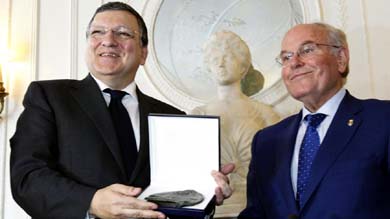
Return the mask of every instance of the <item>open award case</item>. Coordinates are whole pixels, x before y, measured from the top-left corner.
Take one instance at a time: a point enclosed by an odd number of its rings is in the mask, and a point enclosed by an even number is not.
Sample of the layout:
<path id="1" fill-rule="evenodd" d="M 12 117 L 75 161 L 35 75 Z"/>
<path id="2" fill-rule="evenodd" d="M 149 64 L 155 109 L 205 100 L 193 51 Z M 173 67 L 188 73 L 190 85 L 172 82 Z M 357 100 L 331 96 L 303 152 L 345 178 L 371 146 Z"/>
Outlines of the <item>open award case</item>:
<path id="1" fill-rule="evenodd" d="M 138 198 L 144 199 L 152 194 L 164 192 L 187 190 L 194 190 L 202 194 L 204 198 L 202 202 L 196 205 L 177 208 L 173 207 L 163 207 L 159 206 L 158 210 L 169 216 L 189 216 L 199 218 L 204 218 L 213 212 L 215 205 L 215 198 L 214 198 L 216 183 L 211 175 L 211 170 L 219 170 L 220 162 L 220 119 L 216 116 L 171 115 L 165 114 L 150 114 L 148 118 L 149 128 L 150 159 L 151 177 L 151 183 Z"/>

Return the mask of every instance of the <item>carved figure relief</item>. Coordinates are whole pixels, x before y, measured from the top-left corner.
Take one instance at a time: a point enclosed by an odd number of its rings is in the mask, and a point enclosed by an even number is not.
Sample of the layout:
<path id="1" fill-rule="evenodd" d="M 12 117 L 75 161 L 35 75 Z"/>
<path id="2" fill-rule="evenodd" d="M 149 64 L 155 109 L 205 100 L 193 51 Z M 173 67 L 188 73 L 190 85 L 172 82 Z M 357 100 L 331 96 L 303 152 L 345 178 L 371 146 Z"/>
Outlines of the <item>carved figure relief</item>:
<path id="1" fill-rule="evenodd" d="M 276 104 L 286 97 L 286 91 L 280 80 L 280 67 L 276 64 L 274 59 L 280 49 L 280 41 L 285 32 L 294 24 L 303 22 L 305 18 L 303 7 L 316 4 L 312 1 L 292 0 L 227 0 L 219 1 L 197 0 L 172 0 L 168 1 L 154 0 L 155 4 L 147 4 L 143 9 L 148 25 L 152 31 L 151 33 L 150 56 L 145 66 L 147 77 L 157 90 L 161 94 L 168 100 L 183 110 L 188 111 L 197 106 L 207 103 L 216 96 L 216 89 L 213 81 L 209 74 L 202 68 L 202 44 L 215 32 L 223 29 L 233 31 L 243 37 L 247 43 L 251 47 L 253 67 L 262 73 L 265 79 L 262 90 L 252 89 L 250 97 L 269 104 Z"/>
<path id="2" fill-rule="evenodd" d="M 270 106 L 250 98 L 242 92 L 242 84 L 248 92 L 261 88 L 264 82 L 260 72 L 255 70 L 251 63 L 251 55 L 247 44 L 237 35 L 230 31 L 220 31 L 213 34 L 204 46 L 204 64 L 209 73 L 216 83 L 217 97 L 205 105 L 194 108 L 190 114 L 207 115 L 216 115 L 221 117 L 221 154 L 222 164 L 230 163 L 234 163 L 236 167 L 235 171 L 230 176 L 230 182 L 235 191 L 231 197 L 225 201 L 223 205 L 217 208 L 216 217 L 221 216 L 236 216 L 246 205 L 246 178 L 251 155 L 251 144 L 254 134 L 259 130 L 278 121 L 279 117 Z M 249 70 L 252 78 L 259 78 L 254 85 L 250 85 L 251 89 L 248 89 L 248 83 L 241 83 L 248 74 Z"/>

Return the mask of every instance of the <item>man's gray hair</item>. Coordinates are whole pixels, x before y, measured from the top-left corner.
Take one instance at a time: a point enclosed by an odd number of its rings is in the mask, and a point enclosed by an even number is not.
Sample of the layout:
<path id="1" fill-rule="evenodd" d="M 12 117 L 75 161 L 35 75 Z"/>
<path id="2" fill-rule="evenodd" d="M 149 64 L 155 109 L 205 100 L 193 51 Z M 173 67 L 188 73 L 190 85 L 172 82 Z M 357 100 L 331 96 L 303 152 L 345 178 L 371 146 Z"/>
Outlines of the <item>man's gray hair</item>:
<path id="1" fill-rule="evenodd" d="M 317 23 L 311 23 L 314 25 L 325 30 L 327 33 L 328 42 L 329 44 L 337 46 L 348 49 L 348 44 L 346 34 L 342 30 L 328 24 L 319 22 L 315 22 Z M 342 72 L 342 77 L 346 78 L 349 72 L 349 63 L 347 63 L 346 71 Z M 335 52 L 339 50 L 340 49 L 336 48 L 334 50 Z"/>

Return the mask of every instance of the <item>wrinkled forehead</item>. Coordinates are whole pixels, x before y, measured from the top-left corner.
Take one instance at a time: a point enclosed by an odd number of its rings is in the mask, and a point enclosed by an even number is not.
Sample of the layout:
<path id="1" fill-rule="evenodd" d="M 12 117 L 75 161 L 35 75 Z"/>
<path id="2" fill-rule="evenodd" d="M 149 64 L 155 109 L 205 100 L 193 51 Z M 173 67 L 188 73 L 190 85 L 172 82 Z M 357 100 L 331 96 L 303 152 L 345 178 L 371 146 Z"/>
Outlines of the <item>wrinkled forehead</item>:
<path id="1" fill-rule="evenodd" d="M 285 35 L 282 41 L 282 43 L 281 47 L 282 51 L 294 51 L 300 46 L 305 43 L 309 42 L 322 43 L 328 43 L 327 34 L 327 33 L 324 29 L 314 25 L 310 24 L 301 24 L 303 25 L 298 25 L 289 30 Z"/>

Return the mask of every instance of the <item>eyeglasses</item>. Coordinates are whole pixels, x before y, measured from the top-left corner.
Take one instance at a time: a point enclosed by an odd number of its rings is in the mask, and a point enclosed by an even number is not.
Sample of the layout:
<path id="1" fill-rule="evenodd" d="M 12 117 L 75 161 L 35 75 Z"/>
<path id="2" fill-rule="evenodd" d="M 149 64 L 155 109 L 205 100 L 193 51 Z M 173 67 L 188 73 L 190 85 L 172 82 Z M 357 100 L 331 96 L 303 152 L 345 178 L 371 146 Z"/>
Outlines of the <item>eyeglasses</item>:
<path id="1" fill-rule="evenodd" d="M 291 62 L 291 61 L 295 54 L 302 60 L 306 60 L 313 57 L 314 55 L 318 55 L 319 54 L 321 50 L 320 50 L 319 46 L 325 46 L 332 47 L 340 49 L 342 46 L 333 45 L 310 42 L 304 44 L 300 46 L 296 52 L 283 52 L 278 56 L 275 59 L 278 64 L 283 67 L 289 66 Z"/>
<path id="2" fill-rule="evenodd" d="M 94 39 L 99 40 L 103 39 L 110 30 L 112 32 L 115 39 L 120 41 L 124 41 L 135 38 L 135 36 L 138 32 L 127 28 L 122 26 L 115 27 L 113 28 L 109 28 L 98 26 L 92 26 L 87 32 L 87 37 L 90 37 Z"/>

